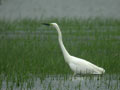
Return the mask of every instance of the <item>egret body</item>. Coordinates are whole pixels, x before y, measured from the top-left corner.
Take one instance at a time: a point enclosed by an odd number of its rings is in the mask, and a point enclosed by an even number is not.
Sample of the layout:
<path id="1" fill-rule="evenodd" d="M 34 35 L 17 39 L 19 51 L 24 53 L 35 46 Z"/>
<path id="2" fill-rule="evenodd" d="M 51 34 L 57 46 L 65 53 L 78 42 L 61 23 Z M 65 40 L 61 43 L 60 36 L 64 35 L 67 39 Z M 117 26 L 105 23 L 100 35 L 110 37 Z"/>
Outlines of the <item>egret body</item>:
<path id="1" fill-rule="evenodd" d="M 58 34 L 58 40 L 63 54 L 65 61 L 69 66 L 74 73 L 74 75 L 79 74 L 101 74 L 105 73 L 105 70 L 102 68 L 95 65 L 91 63 L 86 60 L 79 58 L 73 56 L 69 54 L 64 45 L 62 39 L 62 34 L 58 25 L 55 23 L 45 24 L 44 22 L 44 25 L 51 25 L 57 30 Z"/>

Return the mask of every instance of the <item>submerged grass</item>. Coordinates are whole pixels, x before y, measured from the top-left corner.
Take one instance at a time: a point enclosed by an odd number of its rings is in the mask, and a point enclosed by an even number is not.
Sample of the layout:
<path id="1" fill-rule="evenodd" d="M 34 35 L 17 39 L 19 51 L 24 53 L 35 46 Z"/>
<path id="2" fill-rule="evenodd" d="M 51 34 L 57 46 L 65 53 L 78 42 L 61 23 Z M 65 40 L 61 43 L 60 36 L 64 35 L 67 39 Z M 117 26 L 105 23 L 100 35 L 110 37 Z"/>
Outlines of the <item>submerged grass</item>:
<path id="1" fill-rule="evenodd" d="M 0 74 L 3 75 L 6 80 L 11 80 L 18 83 L 17 84 L 19 87 L 19 82 L 23 82 L 28 79 L 25 78 L 32 78 L 31 74 L 39 76 L 43 78 L 47 75 L 64 74 L 68 74 L 72 73 L 68 66 L 65 62 L 57 40 L 57 33 L 55 29 L 51 27 L 42 26 L 41 23 L 44 22 L 54 22 L 58 23 L 60 27 L 63 34 L 63 40 L 66 47 L 68 51 L 72 55 L 76 56 L 80 58 L 83 58 L 101 67 L 105 68 L 107 74 L 108 73 L 115 74 L 119 74 L 120 72 L 120 68 L 119 70 L 120 64 L 119 65 L 120 59 L 120 27 L 120 20 L 108 19 L 102 19 L 98 18 L 92 19 L 72 19 L 62 18 L 64 19 L 50 18 L 52 19 L 40 20 L 25 19 L 18 21 L 13 21 L 13 22 L 1 20 L 0 23 Z"/>

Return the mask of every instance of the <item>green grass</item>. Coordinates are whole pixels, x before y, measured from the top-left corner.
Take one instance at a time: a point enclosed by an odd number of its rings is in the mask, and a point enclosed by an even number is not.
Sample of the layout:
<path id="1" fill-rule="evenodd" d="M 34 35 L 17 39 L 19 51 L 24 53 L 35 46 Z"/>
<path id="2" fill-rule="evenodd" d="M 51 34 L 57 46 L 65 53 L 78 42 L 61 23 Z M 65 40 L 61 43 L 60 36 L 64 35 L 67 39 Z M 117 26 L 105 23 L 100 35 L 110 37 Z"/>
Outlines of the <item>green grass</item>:
<path id="1" fill-rule="evenodd" d="M 31 74 L 39 76 L 43 78 L 47 75 L 68 74 L 72 74 L 72 72 L 68 66 L 65 62 L 57 39 L 57 34 L 56 30 L 52 27 L 48 27 L 44 26 L 41 25 L 42 22 L 57 22 L 59 25 L 63 34 L 63 38 L 64 44 L 71 55 L 81 58 L 83 58 L 99 66 L 104 68 L 108 74 L 119 74 L 120 72 L 120 63 L 119 65 L 120 59 L 120 20 L 110 19 L 103 19 L 99 18 L 91 19 L 69 19 L 65 18 L 59 19 L 55 18 L 51 18 L 51 19 L 42 20 L 38 20 L 26 19 L 13 21 L 13 22 L 1 20 L 0 23 L 0 74 L 4 75 L 3 79 L 10 80 L 11 80 L 18 83 L 17 85 L 19 86 L 19 82 L 23 82 L 28 79 L 25 78 L 31 78 Z"/>

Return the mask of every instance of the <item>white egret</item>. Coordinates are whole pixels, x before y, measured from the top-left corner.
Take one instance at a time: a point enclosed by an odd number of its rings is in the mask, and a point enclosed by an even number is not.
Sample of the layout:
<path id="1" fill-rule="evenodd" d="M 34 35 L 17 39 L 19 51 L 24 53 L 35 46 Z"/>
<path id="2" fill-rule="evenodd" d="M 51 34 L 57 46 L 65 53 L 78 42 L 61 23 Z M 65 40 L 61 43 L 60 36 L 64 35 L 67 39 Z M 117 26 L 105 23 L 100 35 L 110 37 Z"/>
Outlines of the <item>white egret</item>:
<path id="1" fill-rule="evenodd" d="M 72 56 L 69 54 L 64 45 L 62 39 L 62 34 L 59 27 L 56 23 L 52 23 L 48 24 L 44 23 L 42 24 L 50 26 L 51 25 L 56 28 L 56 29 L 58 33 L 58 40 L 63 54 L 65 61 L 69 66 L 74 73 L 74 75 L 81 74 L 101 74 L 105 73 L 105 70 L 104 69 L 93 64 L 83 59 Z"/>

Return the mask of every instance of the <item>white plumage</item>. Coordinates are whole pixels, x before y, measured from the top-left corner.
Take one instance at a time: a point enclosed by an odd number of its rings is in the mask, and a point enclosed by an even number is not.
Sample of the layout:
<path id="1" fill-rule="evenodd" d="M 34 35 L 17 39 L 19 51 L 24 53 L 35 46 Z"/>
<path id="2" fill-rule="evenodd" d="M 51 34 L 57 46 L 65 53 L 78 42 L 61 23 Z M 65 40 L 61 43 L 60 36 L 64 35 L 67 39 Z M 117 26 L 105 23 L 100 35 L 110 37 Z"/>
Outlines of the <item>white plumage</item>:
<path id="1" fill-rule="evenodd" d="M 56 29 L 58 33 L 58 39 L 63 55 L 66 62 L 74 73 L 74 75 L 79 74 L 101 74 L 105 73 L 105 70 L 104 69 L 93 64 L 83 59 L 82 59 L 72 56 L 69 54 L 64 46 L 62 39 L 62 35 L 59 27 L 56 23 L 52 23 L 48 24 L 43 24 L 46 25 L 51 25 L 56 28 Z"/>
<path id="2" fill-rule="evenodd" d="M 68 63 L 71 69 L 74 73 L 75 74 L 102 74 L 106 71 L 104 69 L 97 66 L 83 59 L 78 58 L 73 56 L 70 56 L 71 59 L 72 60 Z"/>

